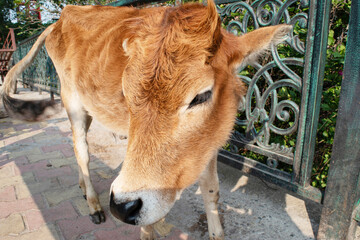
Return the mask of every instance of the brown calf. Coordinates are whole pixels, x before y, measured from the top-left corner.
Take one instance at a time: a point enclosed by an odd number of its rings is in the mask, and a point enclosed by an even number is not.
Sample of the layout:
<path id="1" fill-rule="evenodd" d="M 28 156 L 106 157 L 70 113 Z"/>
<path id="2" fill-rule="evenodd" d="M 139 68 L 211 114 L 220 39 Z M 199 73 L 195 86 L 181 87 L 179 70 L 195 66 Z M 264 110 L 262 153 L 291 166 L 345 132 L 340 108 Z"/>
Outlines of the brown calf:
<path id="1" fill-rule="evenodd" d="M 230 34 L 222 30 L 214 2 L 209 1 L 207 7 L 200 4 L 189 4 L 173 8 L 154 8 L 138 10 L 134 8 L 89 6 L 85 7 L 68 6 L 64 8 L 60 20 L 46 29 L 40 36 L 27 56 L 10 71 L 1 92 L 5 107 L 11 115 L 28 120 L 39 120 L 48 115 L 48 110 L 55 106 L 53 102 L 24 102 L 8 97 L 11 87 L 16 78 L 31 62 L 45 41 L 47 50 L 54 63 L 61 82 L 61 96 L 72 126 L 74 147 L 79 167 L 79 183 L 86 195 L 93 222 L 98 224 L 106 220 L 89 176 L 89 157 L 86 135 L 93 117 L 114 132 L 128 136 L 129 140 L 127 152 L 120 175 L 113 182 L 110 191 L 110 205 L 112 214 L 126 223 L 143 225 L 141 239 L 153 239 L 152 224 L 162 219 L 168 212 L 184 189 L 198 180 L 204 199 L 211 239 L 224 239 L 217 210 L 217 204 L 219 188 L 216 170 L 217 151 L 227 140 L 232 129 L 239 101 L 245 90 L 243 83 L 236 77 L 235 70 L 239 64 L 259 55 L 273 44 L 279 44 L 291 29 L 287 24 L 263 28 L 239 37 Z"/>

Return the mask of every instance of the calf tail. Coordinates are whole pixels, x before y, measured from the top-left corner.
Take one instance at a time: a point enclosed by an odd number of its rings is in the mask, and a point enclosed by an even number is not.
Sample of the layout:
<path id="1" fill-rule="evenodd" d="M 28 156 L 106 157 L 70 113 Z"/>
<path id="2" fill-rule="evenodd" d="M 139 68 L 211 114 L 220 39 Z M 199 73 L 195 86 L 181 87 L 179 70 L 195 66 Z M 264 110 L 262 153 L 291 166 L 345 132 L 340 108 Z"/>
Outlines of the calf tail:
<path id="1" fill-rule="evenodd" d="M 45 100 L 31 101 L 16 99 L 10 97 L 10 93 L 15 84 L 18 77 L 33 61 L 36 56 L 44 44 L 46 37 L 51 33 L 54 28 L 54 24 L 44 30 L 44 31 L 38 38 L 26 56 L 13 67 L 11 69 L 7 74 L 5 78 L 4 83 L 0 91 L 0 96 L 2 99 L 5 109 L 10 116 L 15 118 L 24 120 L 29 121 L 39 121 L 48 117 L 54 114 L 59 108 L 55 105 L 57 105 L 54 100 Z"/>

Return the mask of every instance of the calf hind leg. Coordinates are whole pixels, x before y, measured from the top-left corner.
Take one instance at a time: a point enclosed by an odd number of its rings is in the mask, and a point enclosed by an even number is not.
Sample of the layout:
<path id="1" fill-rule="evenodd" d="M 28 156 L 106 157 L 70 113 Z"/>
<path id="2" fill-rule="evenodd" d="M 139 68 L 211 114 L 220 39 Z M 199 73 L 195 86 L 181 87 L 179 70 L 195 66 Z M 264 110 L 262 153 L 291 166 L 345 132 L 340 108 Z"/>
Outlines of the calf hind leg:
<path id="1" fill-rule="evenodd" d="M 224 240 L 224 235 L 219 216 L 218 209 L 218 204 L 217 204 L 219 197 L 219 184 L 217 172 L 217 154 L 215 154 L 213 158 L 210 162 L 205 170 L 202 174 L 200 178 L 199 183 L 204 202 L 207 216 L 209 236 L 211 240 Z"/>
<path id="2" fill-rule="evenodd" d="M 145 226 L 142 226 L 141 228 L 141 232 L 140 239 L 143 240 L 154 240 L 155 238 L 155 233 L 153 225 L 149 225 Z"/>
<path id="3" fill-rule="evenodd" d="M 74 148 L 75 153 L 77 161 L 79 168 L 79 184 L 84 193 L 84 197 L 87 201 L 90 211 L 90 216 L 92 221 L 96 224 L 100 224 L 101 222 L 105 222 L 105 215 L 100 205 L 98 196 L 94 189 L 90 178 L 89 169 L 89 157 L 88 146 L 86 138 L 87 132 L 90 126 L 92 119 L 86 112 L 84 109 L 71 109 L 67 108 L 69 118 L 71 122 L 73 136 Z"/>

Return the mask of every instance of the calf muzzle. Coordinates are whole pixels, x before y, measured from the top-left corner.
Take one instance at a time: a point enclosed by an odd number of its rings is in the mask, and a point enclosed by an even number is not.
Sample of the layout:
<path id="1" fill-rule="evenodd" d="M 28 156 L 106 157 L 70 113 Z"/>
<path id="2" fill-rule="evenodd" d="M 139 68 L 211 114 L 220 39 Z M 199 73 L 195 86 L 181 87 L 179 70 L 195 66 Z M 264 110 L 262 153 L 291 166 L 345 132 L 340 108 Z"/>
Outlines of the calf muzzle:
<path id="1" fill-rule="evenodd" d="M 141 208 L 142 208 L 143 203 L 141 199 L 140 198 L 136 200 L 126 202 L 116 203 L 114 200 L 114 195 L 115 194 L 111 193 L 110 200 L 110 210 L 113 215 L 120 220 L 128 224 L 136 225 L 138 221 L 137 220 L 139 217 Z"/>

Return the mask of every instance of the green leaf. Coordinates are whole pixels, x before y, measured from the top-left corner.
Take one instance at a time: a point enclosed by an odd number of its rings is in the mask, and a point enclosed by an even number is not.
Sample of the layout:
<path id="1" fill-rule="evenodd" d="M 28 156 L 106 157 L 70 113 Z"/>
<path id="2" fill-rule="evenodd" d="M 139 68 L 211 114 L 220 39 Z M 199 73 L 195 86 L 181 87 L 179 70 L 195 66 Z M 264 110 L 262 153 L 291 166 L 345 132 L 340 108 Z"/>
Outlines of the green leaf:
<path id="1" fill-rule="evenodd" d="M 341 44 L 337 47 L 337 49 L 340 53 L 345 54 L 346 47 L 343 43 Z"/>
<path id="2" fill-rule="evenodd" d="M 328 137 L 329 136 L 327 131 L 323 131 L 323 135 L 324 137 Z"/>
<path id="3" fill-rule="evenodd" d="M 335 43 L 334 36 L 334 30 L 330 30 L 329 32 L 328 41 L 328 45 L 331 46 Z"/>
<path id="4" fill-rule="evenodd" d="M 328 104 L 324 103 L 322 105 L 321 103 L 321 107 L 324 111 L 328 111 L 332 109 L 331 108 Z"/>
<path id="5" fill-rule="evenodd" d="M 333 56 L 336 58 L 343 58 L 344 56 L 344 54 L 337 52 L 333 52 Z"/>

